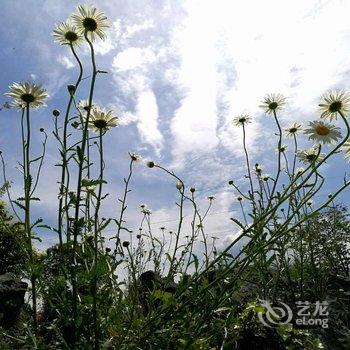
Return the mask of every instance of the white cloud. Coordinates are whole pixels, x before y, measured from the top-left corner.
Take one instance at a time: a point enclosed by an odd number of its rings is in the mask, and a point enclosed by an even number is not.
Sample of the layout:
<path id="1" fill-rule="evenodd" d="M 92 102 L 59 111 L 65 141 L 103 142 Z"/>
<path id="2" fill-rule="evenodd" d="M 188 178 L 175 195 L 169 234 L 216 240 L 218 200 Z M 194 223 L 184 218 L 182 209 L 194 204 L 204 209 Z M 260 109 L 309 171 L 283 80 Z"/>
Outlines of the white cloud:
<path id="1" fill-rule="evenodd" d="M 114 46 L 111 39 L 111 36 L 107 36 L 105 40 L 101 40 L 97 41 L 94 43 L 94 47 L 95 53 L 102 55 L 106 55 L 108 53 L 113 49 L 114 49 Z"/>
<path id="2" fill-rule="evenodd" d="M 140 68 L 150 63 L 154 63 L 156 59 L 155 54 L 148 48 L 144 49 L 136 47 L 130 47 L 121 52 L 116 56 L 114 57 L 112 65 L 117 72 L 131 70 L 131 69 Z"/>
<path id="3" fill-rule="evenodd" d="M 74 67 L 75 65 L 70 59 L 70 58 L 64 55 L 59 55 L 57 58 L 57 62 L 58 62 L 63 65 L 66 69 L 70 69 Z"/>
<path id="4" fill-rule="evenodd" d="M 158 127 L 158 108 L 156 98 L 152 90 L 150 89 L 146 89 L 140 93 L 137 98 L 136 115 L 138 119 L 137 126 L 142 141 L 148 143 L 153 146 L 158 154 L 162 147 L 163 141 L 163 137 Z"/>
<path id="5" fill-rule="evenodd" d="M 266 143 L 271 143 L 271 138 L 266 139 L 265 121 L 260 118 L 261 111 L 259 107 L 260 102 L 267 93 L 280 92 L 289 97 L 289 107 L 283 117 L 285 122 L 309 118 L 317 109 L 317 98 L 326 90 L 342 82 L 347 69 L 345 62 L 349 44 L 348 35 L 350 25 L 346 18 L 350 4 L 343 1 L 324 2 L 316 1 L 296 1 L 289 3 L 277 1 L 262 2 L 258 1 L 235 2 L 227 0 L 219 4 L 208 1 L 186 1 L 185 6 L 188 16 L 181 29 L 174 33 L 182 62 L 176 83 L 186 93 L 172 120 L 172 133 L 174 138 L 173 151 L 176 166 L 185 166 L 189 152 L 206 153 L 223 146 L 236 155 L 242 155 L 240 131 L 229 125 L 231 118 L 243 112 L 253 114 L 256 123 L 249 125 L 248 138 L 248 145 L 253 153 L 266 148 Z M 223 125 L 218 115 L 224 118 Z M 218 102 L 224 103 L 221 107 Z"/>

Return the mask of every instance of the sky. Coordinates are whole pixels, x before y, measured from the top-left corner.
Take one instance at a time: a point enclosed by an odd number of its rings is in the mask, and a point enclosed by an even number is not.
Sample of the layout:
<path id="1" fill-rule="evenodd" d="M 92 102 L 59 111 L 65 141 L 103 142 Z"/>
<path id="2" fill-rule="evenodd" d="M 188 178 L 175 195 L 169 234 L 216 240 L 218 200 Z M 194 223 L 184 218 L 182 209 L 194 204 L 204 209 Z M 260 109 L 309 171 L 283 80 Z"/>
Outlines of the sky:
<path id="1" fill-rule="evenodd" d="M 110 194 L 102 207 L 105 217 L 116 215 L 119 209 L 117 200 L 123 193 L 123 178 L 128 175 L 128 151 L 133 151 L 173 171 L 182 178 L 186 186 L 194 186 L 203 213 L 208 205 L 208 195 L 216 196 L 205 226 L 208 236 L 218 237 L 218 245 L 223 247 L 238 233 L 229 217 L 239 217 L 239 207 L 235 199 L 237 195 L 227 183 L 231 178 L 244 186 L 244 159 L 241 130 L 232 124 L 232 118 L 242 113 L 251 115 L 253 122 L 248 125 L 247 142 L 252 162 L 262 164 L 265 172 L 274 174 L 276 162 L 276 131 L 271 118 L 267 117 L 259 106 L 267 93 L 282 93 L 287 99 L 286 108 L 278 115 L 283 128 L 294 122 L 306 123 L 318 119 L 317 108 L 321 95 L 332 88 L 345 89 L 349 86 L 350 23 L 348 17 L 350 2 L 337 0 L 328 1 L 302 0 L 287 1 L 275 0 L 216 1 L 204 0 L 100 0 L 92 3 L 107 14 L 110 24 L 107 41 L 96 43 L 96 57 L 98 68 L 109 72 L 98 77 L 94 103 L 114 110 L 122 124 L 105 135 L 106 189 Z M 55 225 L 58 187 L 57 144 L 51 132 L 53 128 L 52 109 L 63 111 L 68 98 L 66 85 L 74 83 L 77 73 L 76 64 L 68 49 L 54 42 L 51 34 L 55 24 L 65 20 L 80 2 L 69 0 L 2 0 L 2 27 L 7 29 L 0 31 L 0 96 L 1 105 L 9 100 L 3 95 L 12 82 L 28 80 L 43 85 L 50 95 L 45 107 L 32 113 L 34 142 L 32 154 L 39 153 L 42 137 L 39 128 L 44 127 L 49 136 L 47 152 L 38 192 L 41 201 L 33 206 L 33 217 L 43 217 L 46 224 Z M 167 230 L 175 230 L 179 213 L 175 203 L 180 198 L 174 180 L 157 169 L 149 169 L 141 164 L 136 166 L 131 186 L 126 219 L 128 227 L 136 232 L 141 218 L 139 205 L 146 202 L 151 209 L 155 230 L 164 225 Z M 13 197 L 19 196 L 22 190 L 17 160 L 21 159 L 19 114 L 15 110 L 1 109 L 0 114 L 0 147 L 6 161 L 7 177 L 12 180 Z M 341 184 L 349 166 L 339 153 L 323 170 L 328 182 L 315 200 L 322 201 Z M 53 232 L 40 232 L 43 248 L 53 244 L 57 239 Z M 88 48 L 81 48 L 78 54 L 89 68 Z M 77 96 L 87 98 L 88 84 L 87 78 Z M 185 225 L 188 231 L 191 211 L 185 207 Z M 348 192 L 338 199 L 347 204 Z M 302 145 L 309 148 L 313 145 L 304 138 Z"/>

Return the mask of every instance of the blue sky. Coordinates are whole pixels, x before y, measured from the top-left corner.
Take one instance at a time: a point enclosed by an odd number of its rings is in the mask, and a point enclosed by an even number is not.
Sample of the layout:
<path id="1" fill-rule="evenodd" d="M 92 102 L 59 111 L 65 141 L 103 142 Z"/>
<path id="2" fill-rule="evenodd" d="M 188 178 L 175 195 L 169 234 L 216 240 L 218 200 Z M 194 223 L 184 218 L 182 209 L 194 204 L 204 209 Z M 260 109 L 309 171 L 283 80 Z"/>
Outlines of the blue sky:
<path id="1" fill-rule="evenodd" d="M 274 174 L 276 140 L 272 123 L 259 107 L 260 102 L 267 93 L 283 93 L 288 99 L 287 107 L 279 116 L 283 127 L 295 121 L 305 124 L 309 121 L 319 119 L 316 112 L 320 96 L 330 88 L 349 88 L 350 23 L 347 18 L 350 8 L 349 1 L 229 1 L 190 0 L 185 1 L 155 0 L 99 0 L 93 4 L 106 13 L 111 24 L 107 40 L 96 45 L 98 69 L 109 71 L 108 75 L 99 75 L 95 97 L 96 103 L 114 110 L 122 121 L 122 125 L 105 135 L 108 191 L 110 195 L 104 206 L 104 215 L 111 216 L 117 212 L 117 199 L 123 191 L 122 179 L 128 174 L 128 150 L 135 151 L 143 156 L 176 171 L 188 186 L 196 186 L 199 202 L 205 209 L 208 195 L 215 195 L 212 213 L 206 225 L 207 234 L 220 237 L 220 245 L 224 246 L 236 233 L 229 218 L 239 213 L 234 193 L 227 184 L 228 180 L 237 179 L 240 183 L 244 174 L 244 163 L 240 129 L 231 124 L 232 117 L 242 113 L 250 114 L 254 121 L 248 127 L 248 144 L 253 163 L 262 163 L 265 172 Z M 2 104 L 8 99 L 2 95 L 12 82 L 29 80 L 43 85 L 51 95 L 46 107 L 34 112 L 32 116 L 35 138 L 34 153 L 39 151 L 41 135 L 38 130 L 43 126 L 50 135 L 47 156 L 38 194 L 42 202 L 35 205 L 33 215 L 43 217 L 47 224 L 55 224 L 57 202 L 57 145 L 51 134 L 53 126 L 51 112 L 54 108 L 63 110 L 67 99 L 66 86 L 76 79 L 76 66 L 67 48 L 54 43 L 51 34 L 55 24 L 66 19 L 80 2 L 61 0 L 2 0 L 2 10 L 1 53 L 0 100 Z M 135 170 L 127 215 L 129 228 L 137 230 L 140 217 L 138 205 L 146 202 L 153 211 L 152 220 L 171 230 L 175 229 L 177 213 L 175 201 L 179 197 L 173 180 L 157 170 L 138 165 Z M 3 109 L 0 113 L 1 148 L 6 159 L 8 176 L 13 181 L 14 196 L 22 191 L 16 160 L 21 158 L 19 144 L 19 116 L 16 111 Z M 341 182 L 349 166 L 339 154 L 323 171 L 329 180 L 317 199 L 322 200 Z M 45 247 L 55 241 L 53 234 L 42 233 Z M 88 50 L 83 48 L 78 53 L 88 64 Z M 87 83 L 78 94 L 80 98 L 87 98 Z M 313 145 L 304 138 L 305 147 Z M 341 199 L 346 202 L 348 197 L 345 193 Z"/>

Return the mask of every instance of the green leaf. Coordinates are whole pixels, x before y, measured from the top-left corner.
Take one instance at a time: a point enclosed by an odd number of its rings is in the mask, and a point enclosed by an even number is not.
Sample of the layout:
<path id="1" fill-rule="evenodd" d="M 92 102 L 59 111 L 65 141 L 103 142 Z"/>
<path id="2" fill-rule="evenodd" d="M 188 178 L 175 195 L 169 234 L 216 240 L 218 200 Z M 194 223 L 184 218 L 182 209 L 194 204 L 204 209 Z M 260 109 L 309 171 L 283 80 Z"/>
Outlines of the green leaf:
<path id="1" fill-rule="evenodd" d="M 102 184 L 102 183 L 106 184 L 108 183 L 104 180 L 96 180 L 86 179 L 82 179 L 81 184 L 82 187 L 94 186 Z"/>
<path id="2" fill-rule="evenodd" d="M 14 203 L 20 208 L 24 210 L 26 210 L 26 207 L 17 201 L 15 200 L 11 201 Z"/>
<path id="3" fill-rule="evenodd" d="M 38 225 L 37 227 L 41 228 L 45 228 L 53 231 L 58 232 L 58 230 L 48 225 L 44 224 L 42 225 Z"/>
<path id="4" fill-rule="evenodd" d="M 42 222 L 44 221 L 42 220 L 44 219 L 40 218 L 38 219 L 31 225 L 31 229 L 32 229 L 37 225 Z"/>

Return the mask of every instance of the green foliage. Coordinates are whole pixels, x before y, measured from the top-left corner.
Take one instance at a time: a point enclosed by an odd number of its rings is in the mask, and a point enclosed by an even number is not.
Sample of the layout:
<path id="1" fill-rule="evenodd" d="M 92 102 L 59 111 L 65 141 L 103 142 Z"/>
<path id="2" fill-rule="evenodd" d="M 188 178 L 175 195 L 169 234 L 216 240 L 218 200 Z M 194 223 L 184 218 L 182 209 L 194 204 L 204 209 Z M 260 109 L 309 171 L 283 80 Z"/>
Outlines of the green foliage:
<path id="1" fill-rule="evenodd" d="M 24 271 L 24 265 L 27 260 L 27 255 L 25 249 L 25 240 L 24 236 L 23 227 L 19 223 L 15 223 L 12 218 L 7 212 L 5 206 L 5 202 L 0 202 L 0 275 L 7 273 L 13 273 L 21 276 Z"/>

